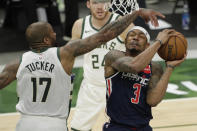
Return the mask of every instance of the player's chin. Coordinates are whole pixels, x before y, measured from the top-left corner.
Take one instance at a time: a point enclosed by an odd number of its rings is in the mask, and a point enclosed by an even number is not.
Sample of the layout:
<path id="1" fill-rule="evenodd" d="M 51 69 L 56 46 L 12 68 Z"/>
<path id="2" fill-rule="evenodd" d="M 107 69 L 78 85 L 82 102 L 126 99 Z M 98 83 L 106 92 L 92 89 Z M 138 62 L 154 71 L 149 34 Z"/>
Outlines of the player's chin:
<path id="1" fill-rule="evenodd" d="M 129 52 L 133 54 L 134 53 L 135 54 L 136 53 L 137 54 L 141 51 L 135 48 L 131 48 L 127 50 L 131 51 Z"/>
<path id="2" fill-rule="evenodd" d="M 99 20 L 103 20 L 105 17 L 105 15 L 96 15 L 96 18 Z"/>

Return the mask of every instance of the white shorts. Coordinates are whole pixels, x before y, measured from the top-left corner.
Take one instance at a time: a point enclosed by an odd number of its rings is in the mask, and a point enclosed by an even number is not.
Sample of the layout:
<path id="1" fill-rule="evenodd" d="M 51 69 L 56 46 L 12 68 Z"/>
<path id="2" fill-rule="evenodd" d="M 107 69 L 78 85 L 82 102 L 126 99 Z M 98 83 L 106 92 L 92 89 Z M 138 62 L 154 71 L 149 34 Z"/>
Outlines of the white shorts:
<path id="1" fill-rule="evenodd" d="M 71 128 L 78 130 L 85 131 L 91 130 L 93 126 L 97 120 L 98 117 L 102 110 L 103 111 L 105 109 L 106 105 L 106 87 L 99 87 L 89 84 L 84 80 L 83 80 L 79 91 L 76 106 L 75 111 L 72 118 L 71 124 Z"/>
<path id="2" fill-rule="evenodd" d="M 21 115 L 21 117 L 16 126 L 16 130 L 14 131 L 67 131 L 67 127 L 66 118 L 64 119 L 54 117 L 40 116 L 33 116 L 25 115 Z"/>

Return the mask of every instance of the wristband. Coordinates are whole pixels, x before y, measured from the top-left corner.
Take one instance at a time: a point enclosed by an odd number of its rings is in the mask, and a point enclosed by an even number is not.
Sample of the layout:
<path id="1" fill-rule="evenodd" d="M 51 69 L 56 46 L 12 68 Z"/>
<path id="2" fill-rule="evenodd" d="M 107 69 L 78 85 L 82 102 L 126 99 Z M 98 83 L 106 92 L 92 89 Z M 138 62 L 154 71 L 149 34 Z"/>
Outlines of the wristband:
<path id="1" fill-rule="evenodd" d="M 169 65 L 166 66 L 173 69 L 175 68 L 175 66 Z"/>
<path id="2" fill-rule="evenodd" d="M 157 39 L 156 38 L 155 42 L 158 41 L 159 41 L 160 45 L 163 45 L 163 42 L 161 40 Z"/>

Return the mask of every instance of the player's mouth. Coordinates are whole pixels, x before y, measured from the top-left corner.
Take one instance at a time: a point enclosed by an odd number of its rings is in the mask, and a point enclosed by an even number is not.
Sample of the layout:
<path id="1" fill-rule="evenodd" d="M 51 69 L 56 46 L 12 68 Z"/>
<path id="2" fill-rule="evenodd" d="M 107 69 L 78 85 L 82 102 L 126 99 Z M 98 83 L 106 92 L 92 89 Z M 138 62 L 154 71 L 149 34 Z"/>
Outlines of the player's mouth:
<path id="1" fill-rule="evenodd" d="M 104 12 L 98 12 L 96 13 L 100 16 L 104 14 Z"/>
<path id="2" fill-rule="evenodd" d="M 135 47 L 139 46 L 138 42 L 134 41 L 132 41 L 128 44 L 131 45 L 133 47 Z"/>

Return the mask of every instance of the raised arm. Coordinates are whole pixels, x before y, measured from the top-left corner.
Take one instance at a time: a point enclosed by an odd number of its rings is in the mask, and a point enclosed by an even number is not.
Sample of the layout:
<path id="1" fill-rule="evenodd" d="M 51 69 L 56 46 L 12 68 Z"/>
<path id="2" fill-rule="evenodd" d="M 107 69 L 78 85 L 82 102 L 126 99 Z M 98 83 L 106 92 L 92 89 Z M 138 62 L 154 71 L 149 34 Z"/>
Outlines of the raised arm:
<path id="1" fill-rule="evenodd" d="M 11 63 L 6 65 L 2 72 L 0 74 L 0 89 L 4 88 L 5 87 L 13 81 L 16 80 L 16 75 L 18 68 L 20 64 L 18 60 L 16 61 L 15 61 Z"/>
<path id="2" fill-rule="evenodd" d="M 160 103 L 164 96 L 166 92 L 169 80 L 174 68 L 179 65 L 185 60 L 186 56 L 185 54 L 185 56 L 182 60 L 170 61 L 166 63 L 166 68 L 164 74 L 161 65 L 159 65 L 155 63 L 153 63 L 152 68 L 152 74 L 147 95 L 147 103 L 151 106 L 155 106 Z"/>
<path id="3" fill-rule="evenodd" d="M 77 40 L 69 42 L 64 48 L 65 48 L 70 52 L 69 54 L 75 57 L 86 53 L 92 50 L 98 46 L 105 43 L 110 40 L 116 37 L 122 33 L 137 17 L 138 16 L 140 16 L 146 20 L 154 21 L 152 22 L 156 26 L 158 25 L 157 16 L 164 17 L 163 15 L 158 12 L 148 9 L 140 9 L 139 11 L 135 11 L 131 14 L 126 15 L 119 19 L 111 23 L 110 23 L 97 33 L 91 36 L 81 40 Z"/>

